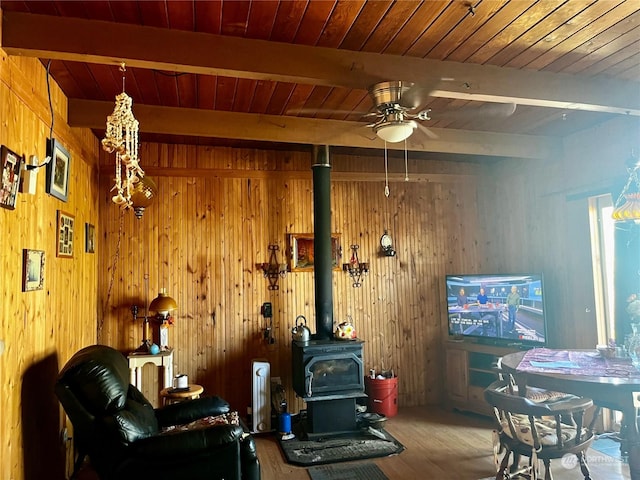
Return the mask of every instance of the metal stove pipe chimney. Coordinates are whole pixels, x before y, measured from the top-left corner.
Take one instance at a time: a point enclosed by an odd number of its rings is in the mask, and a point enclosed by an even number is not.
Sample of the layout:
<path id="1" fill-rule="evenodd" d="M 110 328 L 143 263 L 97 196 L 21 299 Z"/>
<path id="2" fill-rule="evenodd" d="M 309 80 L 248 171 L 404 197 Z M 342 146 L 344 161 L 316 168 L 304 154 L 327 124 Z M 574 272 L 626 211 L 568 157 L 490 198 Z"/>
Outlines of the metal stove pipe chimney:
<path id="1" fill-rule="evenodd" d="M 316 333 L 315 338 L 320 340 L 332 338 L 333 326 L 333 310 L 332 277 L 333 264 L 331 246 L 331 229 L 330 174 L 331 166 L 329 162 L 329 146 L 313 146 L 314 163 L 312 167 L 313 177 L 314 223 L 314 256 L 316 324 Z"/>

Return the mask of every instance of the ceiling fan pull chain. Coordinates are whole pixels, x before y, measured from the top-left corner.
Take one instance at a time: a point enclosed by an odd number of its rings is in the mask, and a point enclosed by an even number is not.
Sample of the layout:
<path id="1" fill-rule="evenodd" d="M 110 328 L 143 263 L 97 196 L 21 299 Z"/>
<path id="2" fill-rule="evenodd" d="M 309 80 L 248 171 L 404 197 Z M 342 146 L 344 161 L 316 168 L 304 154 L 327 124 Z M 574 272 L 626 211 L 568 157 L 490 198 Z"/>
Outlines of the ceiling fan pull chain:
<path id="1" fill-rule="evenodd" d="M 386 225 L 384 229 L 384 234 L 387 235 L 388 228 L 389 224 L 389 197 L 390 193 L 388 181 L 388 158 L 387 143 L 385 140 L 384 147 L 385 145 L 384 152 L 385 176 L 385 188 L 384 192 L 386 199 L 384 203 L 384 215 L 385 219 L 384 220 Z"/>
<path id="2" fill-rule="evenodd" d="M 404 151 L 405 157 L 405 182 L 407 182 L 409 181 L 408 172 L 408 158 L 407 145 L 407 141 L 405 138 L 404 144 L 405 142 L 405 147 Z"/>
<path id="3" fill-rule="evenodd" d="M 390 193 L 389 189 L 388 178 L 388 161 L 387 146 L 387 142 L 385 141 L 384 155 L 385 171 L 385 188 L 384 193 L 387 198 L 388 198 Z"/>

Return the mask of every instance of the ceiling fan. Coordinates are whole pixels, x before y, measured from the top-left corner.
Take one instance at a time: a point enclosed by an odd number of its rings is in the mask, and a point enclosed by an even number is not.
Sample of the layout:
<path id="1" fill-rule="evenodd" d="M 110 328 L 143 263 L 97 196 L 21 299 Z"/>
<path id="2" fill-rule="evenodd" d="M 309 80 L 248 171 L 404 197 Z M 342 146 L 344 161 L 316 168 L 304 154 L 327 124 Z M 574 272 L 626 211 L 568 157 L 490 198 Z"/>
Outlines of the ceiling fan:
<path id="1" fill-rule="evenodd" d="M 380 138 L 390 143 L 395 143 L 407 139 L 419 125 L 414 119 L 429 120 L 430 109 L 425 110 L 415 113 L 409 111 L 417 108 L 416 95 L 412 94 L 418 87 L 413 83 L 397 81 L 375 83 L 368 90 L 374 104 L 376 115 L 380 118 L 375 122 L 369 125 Z"/>
<path id="2" fill-rule="evenodd" d="M 431 138 L 437 138 L 437 135 L 420 122 L 432 120 L 430 107 L 418 111 L 419 107 L 423 106 L 433 90 L 432 86 L 403 81 L 383 81 L 374 84 L 368 88 L 369 95 L 373 102 L 373 106 L 367 113 L 360 113 L 361 118 L 377 117 L 373 123 L 366 124 L 366 127 L 372 128 L 377 136 L 389 143 L 396 143 L 408 139 L 417 128 Z M 464 107 L 454 110 L 442 112 L 437 112 L 436 120 L 446 119 L 500 117 L 508 117 L 516 111 L 516 103 L 488 103 L 477 107 Z M 289 109 L 287 113 L 308 114 L 329 113 L 333 114 L 352 115 L 358 113 L 354 111 L 314 109 Z"/>
<path id="3" fill-rule="evenodd" d="M 374 103 L 375 112 L 370 112 L 367 116 L 374 115 L 378 117 L 377 121 L 368 125 L 375 132 L 377 136 L 389 143 L 395 143 L 407 139 L 417 127 L 433 138 L 437 136 L 418 121 L 431 120 L 429 108 L 414 112 L 419 107 L 424 104 L 424 97 L 428 96 L 430 89 L 415 83 L 399 81 L 385 81 L 373 85 L 367 90 Z M 507 104 L 492 104 L 470 110 L 464 109 L 442 115 L 443 117 L 451 117 L 472 115 L 508 117 L 515 112 L 516 106 L 513 102 Z"/>

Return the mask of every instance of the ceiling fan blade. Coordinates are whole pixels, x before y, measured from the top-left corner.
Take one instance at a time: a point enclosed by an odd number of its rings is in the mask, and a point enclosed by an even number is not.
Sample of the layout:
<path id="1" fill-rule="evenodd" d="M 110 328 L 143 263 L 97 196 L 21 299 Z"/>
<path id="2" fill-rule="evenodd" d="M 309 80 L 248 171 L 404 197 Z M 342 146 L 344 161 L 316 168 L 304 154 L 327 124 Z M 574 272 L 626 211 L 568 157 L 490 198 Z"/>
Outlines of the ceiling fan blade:
<path id="1" fill-rule="evenodd" d="M 426 105 L 428 99 L 433 91 L 443 82 L 451 82 L 456 80 L 452 77 L 443 76 L 439 78 L 433 78 L 414 84 L 401 94 L 399 105 L 410 110 Z"/>
<path id="2" fill-rule="evenodd" d="M 298 115 L 296 114 L 309 115 L 323 114 L 330 115 L 356 115 L 363 116 L 368 115 L 372 112 L 361 112 L 349 110 L 335 110 L 331 109 L 311 108 L 301 108 L 295 109 L 287 109 L 285 113 L 288 115 Z"/>
<path id="3" fill-rule="evenodd" d="M 508 117 L 514 114 L 516 110 L 517 106 L 515 103 L 490 103 L 492 104 L 487 104 L 480 107 L 483 115 L 501 117 Z"/>
<path id="4" fill-rule="evenodd" d="M 415 109 L 425 104 L 428 97 L 433 90 L 433 87 L 429 85 L 419 84 L 415 84 L 402 94 L 399 103 L 403 107 L 409 109 Z"/>
<path id="5" fill-rule="evenodd" d="M 329 137 L 324 137 L 323 139 L 319 139 L 318 144 L 324 145 L 326 144 L 331 145 L 335 137 L 341 135 L 345 135 L 354 134 L 365 137 L 371 140 L 371 135 L 370 137 L 371 130 L 371 126 L 364 123 L 360 123 L 356 125 L 352 125 Z M 375 139 L 375 134 L 373 136 Z"/>
<path id="6" fill-rule="evenodd" d="M 482 117 L 507 118 L 515 113 L 517 106 L 515 103 L 489 103 L 479 106 L 473 106 L 463 107 L 456 110 L 435 112 L 431 112 L 434 121 L 442 119 L 449 119 L 453 120 L 458 119 L 470 119 Z"/>
<path id="7" fill-rule="evenodd" d="M 434 139 L 434 140 L 439 138 L 437 134 L 436 134 L 425 126 L 420 123 L 421 122 L 416 122 L 417 126 L 418 126 L 419 130 L 426 134 L 429 138 Z"/>

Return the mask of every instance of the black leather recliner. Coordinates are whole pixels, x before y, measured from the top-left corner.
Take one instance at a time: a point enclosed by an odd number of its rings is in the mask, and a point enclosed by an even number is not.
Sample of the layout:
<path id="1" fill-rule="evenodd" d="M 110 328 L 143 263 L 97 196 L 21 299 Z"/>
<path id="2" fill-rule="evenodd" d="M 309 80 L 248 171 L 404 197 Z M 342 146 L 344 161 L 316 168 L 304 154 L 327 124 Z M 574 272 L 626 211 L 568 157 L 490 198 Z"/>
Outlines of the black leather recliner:
<path id="1" fill-rule="evenodd" d="M 76 466 L 88 455 L 92 465 L 101 479 L 138 479 L 142 478 L 165 479 L 260 480 L 260 468 L 254 440 L 240 425 L 225 424 L 168 433 L 162 433 L 165 427 L 188 424 L 201 418 L 229 413 L 230 405 L 220 397 L 204 397 L 155 409 L 136 387 L 130 384 L 130 375 L 127 360 L 120 352 L 108 346 L 94 345 L 78 351 L 61 370 L 55 388 L 56 394 L 73 425 L 76 446 L 80 454 Z"/>

